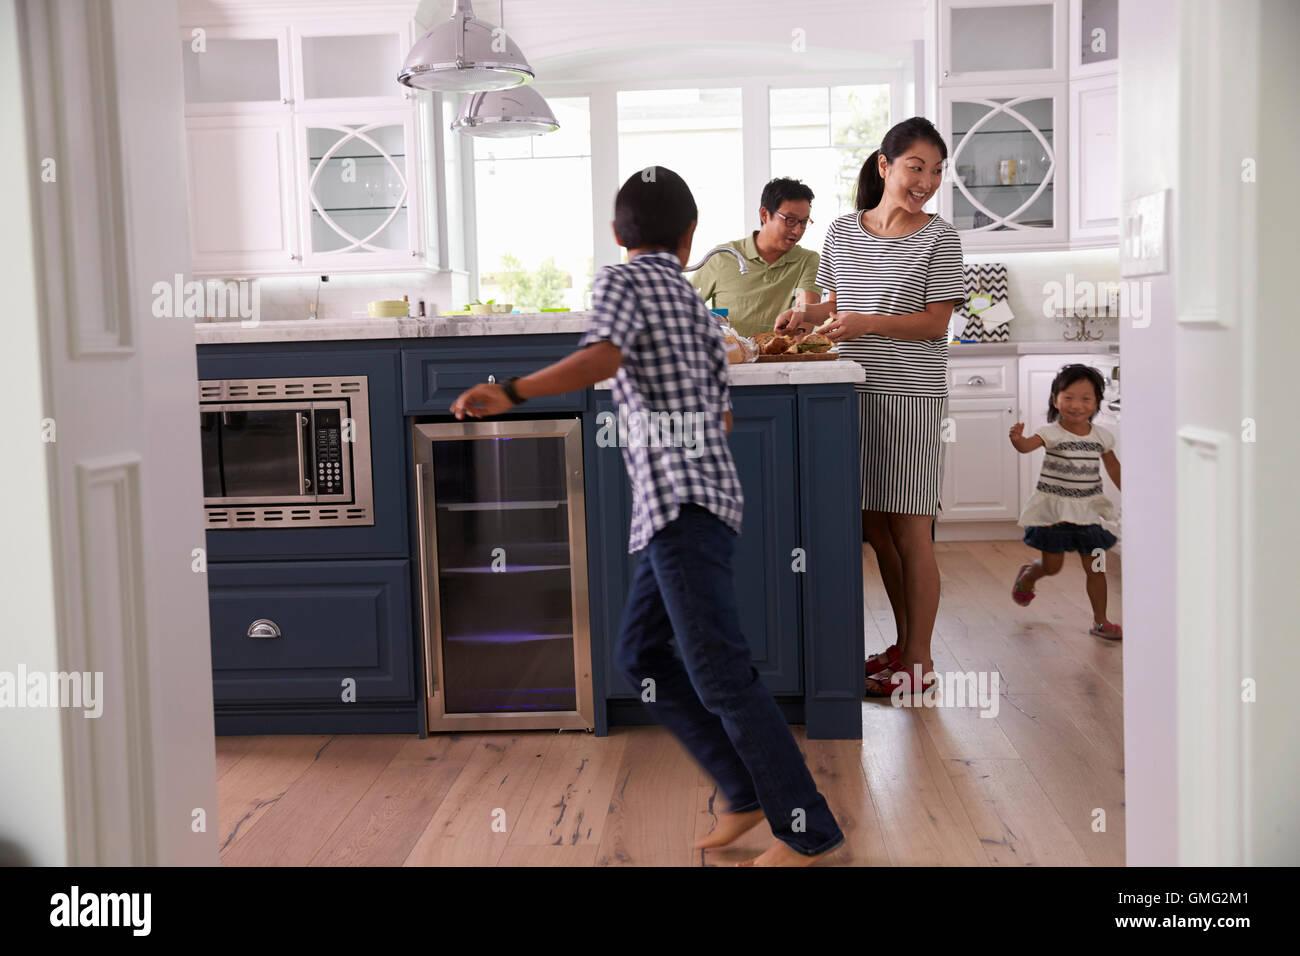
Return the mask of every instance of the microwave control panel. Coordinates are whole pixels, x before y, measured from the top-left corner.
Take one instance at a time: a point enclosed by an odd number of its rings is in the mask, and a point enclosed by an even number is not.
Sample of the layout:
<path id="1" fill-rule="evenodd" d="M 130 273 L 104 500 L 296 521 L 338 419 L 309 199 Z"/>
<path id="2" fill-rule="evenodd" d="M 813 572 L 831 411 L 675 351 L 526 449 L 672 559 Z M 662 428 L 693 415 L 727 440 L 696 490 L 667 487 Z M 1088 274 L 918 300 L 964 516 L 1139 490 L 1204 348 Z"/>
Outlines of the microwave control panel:
<path id="1" fill-rule="evenodd" d="M 343 464 L 341 442 L 341 423 L 338 409 L 317 408 L 314 413 L 316 480 L 318 494 L 341 494 L 344 490 Z"/>

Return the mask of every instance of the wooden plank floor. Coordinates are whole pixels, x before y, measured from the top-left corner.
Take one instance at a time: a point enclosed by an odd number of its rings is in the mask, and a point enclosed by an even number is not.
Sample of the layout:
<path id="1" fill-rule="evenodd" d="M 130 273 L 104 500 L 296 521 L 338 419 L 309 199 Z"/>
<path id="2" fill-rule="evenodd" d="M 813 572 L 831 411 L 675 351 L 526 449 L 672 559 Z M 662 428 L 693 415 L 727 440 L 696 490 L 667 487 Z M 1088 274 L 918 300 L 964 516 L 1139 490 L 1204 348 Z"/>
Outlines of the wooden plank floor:
<path id="1" fill-rule="evenodd" d="M 1021 609 L 1009 599 L 1014 572 L 1030 553 L 1017 542 L 936 543 L 943 590 L 932 650 L 937 670 L 997 673 L 997 716 L 983 716 L 978 707 L 896 708 L 887 702 L 863 702 L 863 741 L 809 741 L 799 726 L 795 736 L 848 841 L 824 865 L 1124 865 L 1124 814 L 1121 646 L 1087 635 L 1091 616 L 1077 559 L 1055 577 L 1041 581 L 1033 605 Z M 606 739 L 579 732 L 508 732 L 436 736 L 372 735 L 217 737 L 221 861 L 227 865 L 296 865 L 659 866 L 724 865 L 753 857 L 771 842 L 770 832 L 761 824 L 730 848 L 692 852 L 692 841 L 711 830 L 723 805 L 715 786 L 662 727 L 615 728 Z M 865 650 L 875 652 L 893 640 L 893 620 L 870 548 L 864 548 Z M 1122 622 L 1117 555 L 1108 557 L 1109 619 Z"/>

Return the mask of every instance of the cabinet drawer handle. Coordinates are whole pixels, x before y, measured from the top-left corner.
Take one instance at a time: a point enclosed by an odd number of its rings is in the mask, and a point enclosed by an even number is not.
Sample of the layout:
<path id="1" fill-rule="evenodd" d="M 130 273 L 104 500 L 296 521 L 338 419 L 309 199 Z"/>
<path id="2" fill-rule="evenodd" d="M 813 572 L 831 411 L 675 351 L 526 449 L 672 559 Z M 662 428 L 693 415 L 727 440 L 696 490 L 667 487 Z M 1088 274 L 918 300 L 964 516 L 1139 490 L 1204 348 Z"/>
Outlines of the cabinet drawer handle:
<path id="1" fill-rule="evenodd" d="M 247 635 L 250 638 L 278 638 L 282 636 L 282 632 L 275 622 L 267 619 L 260 619 L 253 622 L 248 628 Z"/>
<path id="2" fill-rule="evenodd" d="M 489 374 L 487 378 L 488 383 L 495 384 L 496 380 L 495 375 Z"/>
<path id="3" fill-rule="evenodd" d="M 968 386 L 982 386 L 986 384 L 985 379 L 981 376 L 975 375 L 970 377 L 967 383 Z"/>

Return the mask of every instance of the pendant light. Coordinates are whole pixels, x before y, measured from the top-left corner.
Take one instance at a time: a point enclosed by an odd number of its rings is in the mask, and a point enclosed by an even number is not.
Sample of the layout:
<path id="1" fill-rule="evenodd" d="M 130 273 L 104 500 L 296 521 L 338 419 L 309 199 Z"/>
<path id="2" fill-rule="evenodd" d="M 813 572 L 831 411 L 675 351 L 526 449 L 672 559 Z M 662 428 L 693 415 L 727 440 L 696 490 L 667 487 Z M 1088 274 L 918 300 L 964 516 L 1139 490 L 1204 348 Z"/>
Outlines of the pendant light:
<path id="1" fill-rule="evenodd" d="M 503 28 L 494 28 L 475 17 L 469 0 L 455 0 L 451 18 L 431 27 L 412 47 L 398 76 L 399 82 L 414 89 L 447 92 L 500 91 L 532 82 L 534 72 L 515 43 L 505 34 Z"/>
<path id="2" fill-rule="evenodd" d="M 455 131 L 479 137 L 502 138 L 545 134 L 557 130 L 559 125 L 544 98 L 534 88 L 522 86 L 506 90 L 473 93 L 467 96 L 452 126 Z"/>

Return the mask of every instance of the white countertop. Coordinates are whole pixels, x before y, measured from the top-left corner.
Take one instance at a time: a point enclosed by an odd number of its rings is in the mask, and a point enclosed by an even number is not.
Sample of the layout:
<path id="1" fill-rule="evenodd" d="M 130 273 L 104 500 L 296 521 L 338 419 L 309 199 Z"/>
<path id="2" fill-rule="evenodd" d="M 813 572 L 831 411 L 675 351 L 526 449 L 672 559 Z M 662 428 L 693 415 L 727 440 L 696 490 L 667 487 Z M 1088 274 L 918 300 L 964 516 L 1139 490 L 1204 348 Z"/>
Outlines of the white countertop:
<path id="1" fill-rule="evenodd" d="M 865 379 L 865 372 L 859 364 L 850 360 L 843 359 L 832 361 L 805 361 L 748 363 L 728 364 L 729 383 L 732 387 L 770 385 L 790 385 L 844 383 L 862 383 Z M 612 387 L 612 378 L 597 383 L 593 388 L 607 390 Z"/>
<path id="2" fill-rule="evenodd" d="M 517 313 L 493 315 L 382 318 L 310 319 L 267 321 L 247 327 L 240 321 L 195 323 L 195 340 L 197 344 L 345 340 L 534 334 L 582 333 L 586 328 L 588 312 L 567 312 L 563 313 Z"/>
<path id="3" fill-rule="evenodd" d="M 963 343 L 949 344 L 949 359 L 965 356 L 1055 354 L 1119 354 L 1119 341 L 1114 339 L 1103 339 L 1086 342 L 1056 341 L 1011 341 L 1004 343 L 983 343 L 973 344 Z"/>

